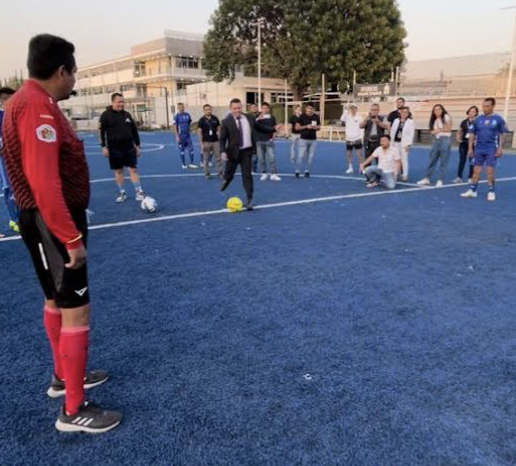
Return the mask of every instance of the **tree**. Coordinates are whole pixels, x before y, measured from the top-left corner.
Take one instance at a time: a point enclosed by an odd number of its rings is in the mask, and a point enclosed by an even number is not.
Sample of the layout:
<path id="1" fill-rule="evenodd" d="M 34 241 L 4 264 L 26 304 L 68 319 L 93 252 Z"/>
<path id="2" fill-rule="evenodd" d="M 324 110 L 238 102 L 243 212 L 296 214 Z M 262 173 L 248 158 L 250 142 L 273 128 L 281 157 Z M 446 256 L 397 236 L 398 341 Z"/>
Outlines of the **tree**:
<path id="1" fill-rule="evenodd" d="M 381 82 L 389 79 L 392 69 L 403 64 L 404 50 L 403 40 L 406 34 L 396 0 L 283 0 L 279 2 L 272 0 L 219 0 L 219 7 L 212 16 L 209 30 L 204 41 L 204 67 L 208 75 L 219 82 L 225 79 L 233 80 L 237 68 L 241 67 L 249 73 L 256 72 L 257 50 L 257 22 L 259 18 L 265 19 L 262 31 L 263 45 L 263 74 L 286 79 L 299 100 L 308 89 L 316 87 L 322 73 L 326 74 L 329 84 L 344 90 L 352 82 L 353 72 L 357 72 L 359 82 Z"/>

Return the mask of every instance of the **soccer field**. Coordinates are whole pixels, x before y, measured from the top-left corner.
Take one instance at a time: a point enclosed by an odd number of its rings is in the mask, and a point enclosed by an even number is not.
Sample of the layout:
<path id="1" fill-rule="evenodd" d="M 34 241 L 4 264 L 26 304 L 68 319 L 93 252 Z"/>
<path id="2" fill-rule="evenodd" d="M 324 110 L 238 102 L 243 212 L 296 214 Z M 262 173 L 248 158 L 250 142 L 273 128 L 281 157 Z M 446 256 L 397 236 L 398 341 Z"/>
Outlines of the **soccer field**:
<path id="1" fill-rule="evenodd" d="M 288 157 L 288 143 L 277 142 L 278 168 L 285 175 L 280 183 L 255 181 L 255 211 L 232 214 L 222 211 L 230 196 L 245 196 L 238 176 L 225 194 L 218 191 L 218 179 L 204 180 L 200 170 L 183 173 L 171 134 L 144 133 L 140 171 L 144 190 L 159 201 L 159 211 L 153 216 L 142 211 L 134 199 L 115 205 L 116 188 L 94 135 L 84 134 L 92 181 L 89 265 L 92 300 L 92 325 L 89 367 L 109 370 L 110 382 L 87 393 L 90 399 L 106 407 L 123 409 L 125 417 L 119 428 L 102 436 L 59 433 L 52 427 L 61 403 L 45 396 L 52 370 L 50 350 L 42 324 L 42 296 L 23 243 L 12 236 L 0 241 L 0 354 L 1 388 L 0 465 L 171 466 L 314 466 L 501 466 L 516 464 L 516 313 L 513 287 L 516 279 L 516 156 L 506 155 L 499 164 L 496 203 L 486 202 L 487 186 L 481 184 L 476 201 L 459 198 L 466 186 L 446 185 L 443 189 L 423 188 L 407 182 L 394 192 L 366 189 L 360 176 L 344 176 L 344 144 L 319 142 L 312 179 L 294 179 Z M 411 183 L 423 177 L 428 160 L 428 148 L 416 148 L 411 155 Z M 448 181 L 455 178 L 459 155 L 454 151 L 449 164 Z M 1 202 L 0 225 L 5 226 L 7 215 Z"/>

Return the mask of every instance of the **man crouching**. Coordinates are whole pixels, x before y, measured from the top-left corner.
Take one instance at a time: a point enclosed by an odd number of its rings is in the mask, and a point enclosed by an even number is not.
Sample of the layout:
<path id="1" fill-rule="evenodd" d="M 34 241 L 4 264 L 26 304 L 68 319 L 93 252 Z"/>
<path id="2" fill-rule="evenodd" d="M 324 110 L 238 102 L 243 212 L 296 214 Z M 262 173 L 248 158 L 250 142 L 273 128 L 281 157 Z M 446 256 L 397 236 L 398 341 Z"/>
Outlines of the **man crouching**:
<path id="1" fill-rule="evenodd" d="M 382 184 L 389 190 L 395 189 L 398 175 L 401 171 L 401 157 L 397 149 L 391 145 L 391 139 L 389 135 L 383 135 L 380 140 L 380 146 L 360 166 L 360 171 L 365 175 L 367 188 L 374 188 Z M 364 167 L 372 163 L 375 159 L 378 165 L 371 165 L 364 169 Z"/>

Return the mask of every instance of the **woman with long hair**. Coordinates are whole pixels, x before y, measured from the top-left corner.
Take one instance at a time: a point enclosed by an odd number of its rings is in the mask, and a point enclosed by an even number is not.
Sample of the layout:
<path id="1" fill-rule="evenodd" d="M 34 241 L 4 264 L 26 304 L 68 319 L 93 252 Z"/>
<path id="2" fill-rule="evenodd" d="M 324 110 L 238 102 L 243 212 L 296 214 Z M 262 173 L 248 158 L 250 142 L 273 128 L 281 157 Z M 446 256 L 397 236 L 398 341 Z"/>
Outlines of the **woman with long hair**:
<path id="1" fill-rule="evenodd" d="M 469 133 L 469 129 L 479 114 L 479 110 L 477 106 L 471 106 L 466 113 L 467 118 L 461 122 L 460 129 L 457 135 L 457 140 L 459 144 L 459 150 L 460 158 L 457 176 L 454 180 L 454 183 L 462 183 L 463 173 L 468 159 L 469 137 L 473 136 Z M 471 183 L 474 168 L 470 160 L 469 177 L 469 182 Z"/>
<path id="2" fill-rule="evenodd" d="M 418 185 L 426 186 L 430 185 L 430 180 L 436 167 L 440 160 L 440 167 L 436 187 L 443 187 L 443 181 L 445 177 L 451 151 L 452 118 L 441 104 L 436 104 L 432 110 L 429 125 L 431 133 L 434 137 L 430 154 L 430 158 L 426 176 L 418 182 Z"/>

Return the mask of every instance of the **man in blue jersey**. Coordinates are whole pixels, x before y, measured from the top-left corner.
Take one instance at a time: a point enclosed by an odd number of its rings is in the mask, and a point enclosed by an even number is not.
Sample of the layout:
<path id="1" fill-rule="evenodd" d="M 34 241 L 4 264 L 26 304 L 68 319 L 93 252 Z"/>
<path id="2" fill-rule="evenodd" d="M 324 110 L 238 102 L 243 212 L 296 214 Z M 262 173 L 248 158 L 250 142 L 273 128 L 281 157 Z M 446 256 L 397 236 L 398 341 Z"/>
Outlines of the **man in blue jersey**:
<path id="1" fill-rule="evenodd" d="M 469 149 L 468 156 L 473 158 L 474 171 L 471 184 L 468 190 L 460 195 L 465 198 L 475 198 L 478 196 L 477 189 L 483 166 L 485 166 L 489 190 L 487 199 L 490 201 L 496 201 L 495 186 L 495 180 L 494 169 L 499 158 L 502 157 L 506 134 L 508 131 L 507 125 L 503 118 L 499 115 L 494 113 L 496 102 L 494 98 L 488 98 L 484 100 L 483 109 L 484 114 L 477 118 L 469 128 L 469 133 L 473 135 L 469 140 Z"/>
<path id="2" fill-rule="evenodd" d="M 185 107 L 183 103 L 177 103 L 178 112 L 175 116 L 174 126 L 176 133 L 176 141 L 178 145 L 183 169 L 190 168 L 194 169 L 198 167 L 194 162 L 194 149 L 191 137 L 190 130 L 192 119 L 189 113 L 185 112 Z M 186 159 L 185 154 L 188 149 L 189 154 L 190 164 L 186 165 Z M 201 162 L 200 167 L 203 166 Z"/>
<path id="3" fill-rule="evenodd" d="M 5 169 L 1 151 L 2 141 L 1 137 L 4 112 L 3 108 L 9 99 L 15 92 L 13 89 L 6 87 L 2 87 L 0 90 L 0 181 L 4 198 L 9 216 L 9 227 L 14 231 L 18 233 L 19 232 L 18 221 L 19 213 L 18 208 L 14 200 L 14 197 L 10 186 L 10 182 Z"/>

